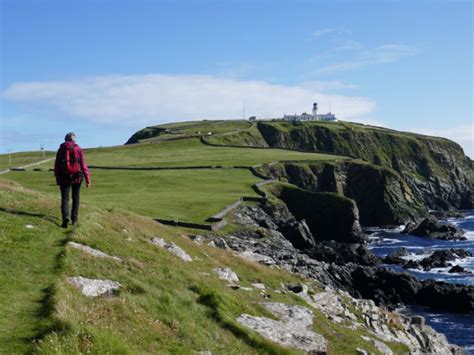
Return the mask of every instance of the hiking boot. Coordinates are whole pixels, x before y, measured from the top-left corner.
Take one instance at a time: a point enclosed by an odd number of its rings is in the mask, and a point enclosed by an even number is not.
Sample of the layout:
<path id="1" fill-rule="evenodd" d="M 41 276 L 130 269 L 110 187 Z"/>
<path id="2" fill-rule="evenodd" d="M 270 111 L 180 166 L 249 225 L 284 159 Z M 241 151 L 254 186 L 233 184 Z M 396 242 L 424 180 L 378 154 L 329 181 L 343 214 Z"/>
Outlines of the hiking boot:
<path id="1" fill-rule="evenodd" d="M 77 226 L 78 225 L 78 221 L 73 220 L 72 223 L 73 226 Z"/>
<path id="2" fill-rule="evenodd" d="M 61 225 L 62 228 L 67 228 L 68 226 L 69 219 L 68 221 L 68 219 L 64 219 Z"/>

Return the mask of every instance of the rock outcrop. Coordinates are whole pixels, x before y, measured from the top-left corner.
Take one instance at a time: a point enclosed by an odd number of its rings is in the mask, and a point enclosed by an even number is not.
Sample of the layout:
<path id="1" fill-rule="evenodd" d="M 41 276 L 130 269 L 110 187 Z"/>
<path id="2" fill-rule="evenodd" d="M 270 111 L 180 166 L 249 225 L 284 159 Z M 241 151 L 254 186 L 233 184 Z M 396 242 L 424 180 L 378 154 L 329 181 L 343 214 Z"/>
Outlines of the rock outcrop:
<path id="1" fill-rule="evenodd" d="M 290 185 L 283 185 L 277 195 L 286 205 L 291 213 L 295 216 L 297 220 L 305 220 L 312 234 L 315 241 L 333 240 L 345 243 L 357 243 L 366 240 L 365 236 L 359 223 L 358 209 L 353 200 L 347 198 L 335 193 L 323 193 L 313 192 L 297 188 Z"/>
<path id="2" fill-rule="evenodd" d="M 409 234 L 422 237 L 426 237 L 431 239 L 450 240 L 464 240 L 467 238 L 464 236 L 465 232 L 463 230 L 451 224 L 437 220 L 434 216 L 430 216 L 417 223 L 409 223 L 402 232 L 404 234 Z"/>
<path id="3" fill-rule="evenodd" d="M 279 320 L 275 320 L 265 317 L 258 317 L 246 314 L 242 314 L 237 318 L 237 322 L 255 331 L 264 337 L 272 341 L 287 347 L 298 349 L 313 354 L 325 354 L 327 351 L 327 341 L 322 335 L 318 334 L 311 330 L 313 322 L 313 314 L 311 310 L 305 307 L 294 305 L 289 305 L 281 303 L 270 302 L 261 304 Z"/>
<path id="4" fill-rule="evenodd" d="M 472 160 L 465 156 L 461 147 L 454 142 L 442 138 L 432 137 L 351 123 L 341 122 L 330 125 L 321 125 L 316 123 L 302 124 L 294 124 L 290 122 L 258 122 L 257 126 L 267 145 L 271 147 L 333 153 L 361 159 L 365 161 L 397 172 L 410 188 L 414 195 L 415 200 L 422 201 L 428 209 L 444 210 L 455 209 L 468 209 L 474 207 L 474 164 Z"/>

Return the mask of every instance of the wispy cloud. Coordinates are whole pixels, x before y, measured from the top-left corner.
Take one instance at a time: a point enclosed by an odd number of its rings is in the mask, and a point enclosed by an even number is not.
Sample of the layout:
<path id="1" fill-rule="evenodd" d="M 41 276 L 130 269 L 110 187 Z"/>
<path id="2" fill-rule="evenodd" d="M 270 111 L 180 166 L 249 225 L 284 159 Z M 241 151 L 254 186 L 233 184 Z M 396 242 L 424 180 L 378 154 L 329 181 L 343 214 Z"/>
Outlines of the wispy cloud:
<path id="1" fill-rule="evenodd" d="M 358 51 L 353 58 L 328 65 L 316 70 L 316 73 L 323 74 L 327 74 L 355 69 L 370 65 L 396 62 L 405 57 L 414 55 L 418 53 L 417 49 L 411 46 L 403 44 L 385 44 L 369 49 Z"/>
<path id="2" fill-rule="evenodd" d="M 124 75 L 89 77 L 76 80 L 40 82 L 21 82 L 12 84 L 2 94 L 3 99 L 18 103 L 46 105 L 56 112 L 93 121 L 125 125 L 156 124 L 163 122 L 195 119 L 230 118 L 242 118 L 242 102 L 245 101 L 247 114 L 268 117 L 278 117 L 285 113 L 292 113 L 311 108 L 311 102 L 319 101 L 322 110 L 328 109 L 331 102 L 333 112 L 345 119 L 349 119 L 370 113 L 376 105 L 371 99 L 353 96 L 329 94 L 315 87 L 311 88 L 303 85 L 277 85 L 263 81 L 239 80 L 208 75 L 173 75 L 152 74 L 148 75 Z"/>
<path id="3" fill-rule="evenodd" d="M 322 91 L 326 92 L 330 91 L 343 90 L 351 90 L 358 89 L 358 86 L 354 84 L 348 83 L 338 80 L 320 81 L 317 80 L 313 81 L 308 81 L 301 84 L 301 86 L 311 90 Z"/>
<path id="4" fill-rule="evenodd" d="M 346 28 L 323 28 L 325 29 L 320 29 L 313 32 L 312 33 L 312 37 L 314 38 L 325 37 L 323 36 L 338 34 L 336 35 L 346 34 L 351 35 L 352 31 Z"/>

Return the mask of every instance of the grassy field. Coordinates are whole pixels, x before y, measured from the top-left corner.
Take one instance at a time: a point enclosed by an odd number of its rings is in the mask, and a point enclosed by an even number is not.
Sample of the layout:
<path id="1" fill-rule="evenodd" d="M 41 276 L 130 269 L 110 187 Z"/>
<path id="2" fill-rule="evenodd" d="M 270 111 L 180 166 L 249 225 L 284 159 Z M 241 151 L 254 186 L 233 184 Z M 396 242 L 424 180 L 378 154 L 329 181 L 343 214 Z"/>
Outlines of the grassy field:
<path id="1" fill-rule="evenodd" d="M 48 151 L 44 152 L 23 152 L 8 154 L 0 154 L 0 171 L 7 169 L 10 167 L 17 167 L 22 166 L 40 161 L 44 159 L 54 157 L 55 152 Z"/>
<path id="2" fill-rule="evenodd" d="M 307 153 L 278 149 L 262 149 L 219 147 L 209 146 L 200 142 L 198 138 L 193 138 L 148 144 L 143 144 L 110 148 L 97 148 L 86 151 L 86 158 L 89 165 L 112 166 L 194 166 L 198 165 L 223 166 L 234 166 L 243 165 L 248 166 L 282 160 L 329 160 L 340 159 L 344 157 L 314 153 Z"/>
<path id="3" fill-rule="evenodd" d="M 297 354 L 297 351 L 277 346 L 238 324 L 235 320 L 242 312 L 258 316 L 270 316 L 259 303 L 266 300 L 259 291 L 232 290 L 211 271 L 216 267 L 229 267 L 237 273 L 243 286 L 249 286 L 253 282 L 264 282 L 271 301 L 308 306 L 302 299 L 291 293 L 280 293 L 281 283 L 310 282 L 290 273 L 246 261 L 227 251 L 207 246 L 199 246 L 183 235 L 182 231 L 165 227 L 147 218 L 123 211 L 105 211 L 92 206 L 84 206 L 84 223 L 66 234 L 53 223 L 57 202 L 47 195 L 23 189 L 16 184 L 0 178 L 0 216 L 2 223 L 1 241 L 2 255 L 0 262 L 2 290 L 9 290 L 0 294 L 0 353 L 72 354 L 81 353 L 99 354 L 176 353 L 185 354 L 201 351 L 211 351 L 217 354 Z M 374 346 L 360 337 L 369 334 L 365 329 L 353 330 L 330 321 L 315 309 L 313 329 L 329 341 L 329 354 L 352 354 L 358 346 L 374 353 L 378 353 Z M 110 298 L 87 298 L 65 281 L 70 276 L 108 279 L 120 282 L 122 286 L 118 296 Z M 191 255 L 194 260 L 186 264 L 165 250 L 150 244 L 149 240 L 155 235 L 177 244 Z M 66 241 L 75 241 L 122 258 L 123 262 L 91 257 L 66 245 Z M 399 353 L 406 351 L 402 346 L 391 347 Z M 319 292 L 318 285 L 312 285 L 312 291 Z M 33 229 L 26 229 L 25 224 L 31 224 Z M 41 213 L 34 216 L 27 213 Z"/>
<path id="4" fill-rule="evenodd" d="M 210 216 L 218 212 L 228 204 L 243 196 L 257 196 L 251 187 L 258 179 L 245 169 L 214 169 L 139 171 L 91 169 L 93 184 L 92 190 L 83 189 L 81 201 L 105 208 L 122 208 L 150 217 L 193 222 L 203 222 Z M 91 166 L 119 167 L 179 167 L 202 166 L 220 166 L 228 168 L 236 166 L 249 166 L 283 160 L 308 161 L 322 161 L 344 159 L 344 157 L 314 153 L 306 153 L 277 149 L 264 149 L 215 147 L 204 144 L 197 138 L 163 141 L 152 144 L 141 144 L 104 148 L 87 149 L 85 153 L 86 162 Z M 19 182 L 25 186 L 49 193 L 55 196 L 59 195 L 52 172 L 36 172 L 32 168 L 25 172 L 10 172 L 4 177 Z M 244 121 L 229 121 L 205 122 L 195 124 L 199 127 L 215 128 L 226 132 L 230 129 L 248 128 L 249 124 Z M 180 123 L 169 127 L 191 130 L 192 125 L 188 123 Z M 40 165 L 44 171 L 54 166 L 54 160 Z"/>
<path id="5" fill-rule="evenodd" d="M 197 222 L 203 222 L 210 216 L 218 212 L 225 206 L 243 196 L 256 196 L 255 192 L 251 189 L 251 185 L 260 180 L 247 170 L 240 169 L 167 170 L 153 171 L 98 170 L 92 170 L 93 186 L 89 190 L 82 188 L 81 201 L 105 208 L 118 208 L 132 211 L 150 217 Z M 49 193 L 54 196 L 59 196 L 59 192 L 54 179 L 52 172 L 37 172 L 32 170 L 24 172 L 12 172 L 5 176 L 31 188 Z"/>

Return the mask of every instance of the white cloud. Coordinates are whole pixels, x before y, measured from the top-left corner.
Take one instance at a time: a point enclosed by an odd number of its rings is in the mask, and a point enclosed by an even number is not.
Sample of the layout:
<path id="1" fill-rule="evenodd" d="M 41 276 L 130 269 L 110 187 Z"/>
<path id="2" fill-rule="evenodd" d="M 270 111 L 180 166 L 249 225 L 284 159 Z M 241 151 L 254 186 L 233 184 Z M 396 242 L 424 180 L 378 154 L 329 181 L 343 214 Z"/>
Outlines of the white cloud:
<path id="1" fill-rule="evenodd" d="M 320 74 L 325 73 L 325 74 L 355 69 L 369 65 L 390 63 L 399 61 L 401 58 L 414 55 L 419 51 L 414 47 L 402 44 L 385 44 L 372 48 L 359 51 L 354 57 L 349 60 L 347 60 L 328 65 L 315 71 Z"/>
<path id="2" fill-rule="evenodd" d="M 300 84 L 300 86 L 312 90 L 322 91 L 345 90 L 351 90 L 358 89 L 357 85 L 337 80 L 325 81 L 320 81 L 317 80 L 305 82 Z"/>
<path id="3" fill-rule="evenodd" d="M 247 116 L 254 115 L 264 117 L 278 117 L 285 113 L 292 113 L 310 109 L 313 101 L 320 103 L 321 111 L 328 110 L 331 102 L 332 111 L 344 119 L 349 119 L 370 113 L 376 104 L 368 98 L 329 94 L 303 85 L 277 85 L 262 81 L 239 80 L 208 75 L 172 75 L 150 74 L 148 75 L 120 75 L 91 77 L 74 80 L 38 82 L 20 82 L 10 85 L 2 94 L 3 99 L 21 103 L 48 105 L 54 109 L 73 117 L 77 117 L 99 122 L 135 126 L 182 120 L 224 118 L 242 118 L 242 102 L 245 101 Z"/>
<path id="4" fill-rule="evenodd" d="M 332 34 L 350 34 L 352 33 L 351 30 L 344 28 L 325 28 L 323 29 L 317 30 L 312 33 L 312 37 L 316 38 L 326 36 Z"/>
<path id="5" fill-rule="evenodd" d="M 407 129 L 409 131 L 416 132 L 422 134 L 433 136 L 442 137 L 452 140 L 458 143 L 462 146 L 465 153 L 467 155 L 474 159 L 474 123 L 442 129 L 418 128 Z"/>

